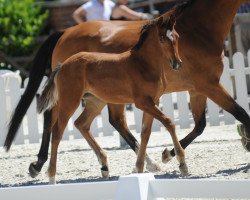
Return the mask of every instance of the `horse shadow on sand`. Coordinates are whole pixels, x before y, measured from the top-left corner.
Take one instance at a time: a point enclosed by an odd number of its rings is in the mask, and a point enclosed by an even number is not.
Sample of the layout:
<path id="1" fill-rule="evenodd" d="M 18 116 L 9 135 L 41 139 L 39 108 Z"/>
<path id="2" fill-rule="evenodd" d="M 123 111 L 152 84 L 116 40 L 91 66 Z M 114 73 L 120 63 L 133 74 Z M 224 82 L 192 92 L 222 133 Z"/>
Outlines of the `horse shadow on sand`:
<path id="1" fill-rule="evenodd" d="M 250 164 L 244 163 L 240 165 L 242 166 L 240 167 L 235 169 L 231 169 L 221 170 L 214 174 L 207 174 L 203 176 L 193 176 L 192 174 L 187 176 L 181 176 L 179 172 L 180 171 L 175 171 L 165 174 L 159 175 L 155 175 L 156 180 L 157 179 L 204 179 L 220 177 L 224 176 L 225 177 L 230 176 L 234 174 L 241 173 L 249 173 L 250 169 Z M 119 180 L 119 176 L 112 176 L 108 179 L 106 179 L 99 177 L 87 178 L 69 179 L 63 180 L 56 182 L 59 184 L 88 183 L 96 182 L 115 181 Z M 24 183 L 18 184 L 9 185 L 0 183 L 0 188 L 9 187 L 33 186 L 49 185 L 48 184 L 48 182 L 37 182 L 40 180 L 36 179 L 36 180 L 28 181 Z"/>

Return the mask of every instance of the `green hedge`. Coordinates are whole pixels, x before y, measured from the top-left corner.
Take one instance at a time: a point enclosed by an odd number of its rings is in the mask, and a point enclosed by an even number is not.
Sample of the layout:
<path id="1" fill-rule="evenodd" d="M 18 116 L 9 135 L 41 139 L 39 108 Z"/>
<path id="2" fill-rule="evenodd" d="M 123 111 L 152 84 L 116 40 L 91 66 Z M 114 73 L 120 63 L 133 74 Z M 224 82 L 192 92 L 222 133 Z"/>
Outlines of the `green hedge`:
<path id="1" fill-rule="evenodd" d="M 41 7 L 35 6 L 34 0 L 0 0 L 0 49 L 8 55 L 13 56 L 18 56 L 27 55 L 31 54 L 37 44 L 36 43 L 36 38 L 41 32 L 45 25 L 46 21 L 48 17 L 48 11 L 42 13 Z"/>

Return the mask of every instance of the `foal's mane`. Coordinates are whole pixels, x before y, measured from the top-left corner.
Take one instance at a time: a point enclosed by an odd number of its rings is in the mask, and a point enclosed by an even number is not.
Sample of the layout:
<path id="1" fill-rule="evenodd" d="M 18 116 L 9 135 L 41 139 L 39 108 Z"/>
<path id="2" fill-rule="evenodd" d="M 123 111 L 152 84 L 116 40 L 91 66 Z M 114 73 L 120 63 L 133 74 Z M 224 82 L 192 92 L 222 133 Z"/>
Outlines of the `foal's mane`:
<path id="1" fill-rule="evenodd" d="M 169 20 L 171 18 L 175 18 L 175 19 L 179 17 L 186 8 L 191 6 L 196 0 L 189 0 L 179 3 L 177 3 L 173 8 L 169 10 L 169 11 L 165 14 L 169 16 Z M 151 28 L 155 25 L 157 24 L 159 18 L 150 21 L 142 27 L 140 33 L 140 37 L 138 41 L 134 46 L 132 49 L 133 50 L 139 50 L 143 44 L 147 37 L 150 29 Z"/>
<path id="2" fill-rule="evenodd" d="M 133 50 L 139 50 L 143 44 L 147 37 L 150 29 L 151 28 L 155 25 L 157 24 L 157 20 L 150 20 L 152 21 L 148 21 L 150 22 L 146 24 L 141 28 L 140 35 L 138 42 L 136 43 L 132 49 Z"/>

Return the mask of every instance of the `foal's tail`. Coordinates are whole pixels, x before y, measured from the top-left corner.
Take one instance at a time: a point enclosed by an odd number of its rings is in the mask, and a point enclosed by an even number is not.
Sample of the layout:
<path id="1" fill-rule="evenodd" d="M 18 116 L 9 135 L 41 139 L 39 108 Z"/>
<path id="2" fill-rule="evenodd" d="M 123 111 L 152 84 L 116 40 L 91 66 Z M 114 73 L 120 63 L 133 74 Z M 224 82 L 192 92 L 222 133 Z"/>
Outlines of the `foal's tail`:
<path id="1" fill-rule="evenodd" d="M 51 69 L 51 60 L 52 54 L 56 44 L 59 39 L 63 34 L 63 32 L 57 32 L 49 36 L 49 37 L 42 45 L 38 51 L 34 59 L 32 64 L 32 68 L 29 75 L 29 81 L 25 91 L 24 92 L 21 98 L 16 107 L 12 117 L 11 118 L 9 125 L 9 129 L 4 143 L 4 146 L 8 152 L 19 128 L 23 118 L 36 94 L 42 80 L 45 75 L 46 71 L 46 69 Z"/>
<path id="2" fill-rule="evenodd" d="M 58 99 L 58 95 L 56 86 L 55 81 L 56 76 L 60 70 L 61 68 L 61 64 L 59 64 L 56 68 L 51 74 L 48 80 L 47 81 L 43 91 L 42 92 L 42 93 L 38 100 L 37 109 L 39 113 L 47 109 L 51 109 L 57 102 Z"/>

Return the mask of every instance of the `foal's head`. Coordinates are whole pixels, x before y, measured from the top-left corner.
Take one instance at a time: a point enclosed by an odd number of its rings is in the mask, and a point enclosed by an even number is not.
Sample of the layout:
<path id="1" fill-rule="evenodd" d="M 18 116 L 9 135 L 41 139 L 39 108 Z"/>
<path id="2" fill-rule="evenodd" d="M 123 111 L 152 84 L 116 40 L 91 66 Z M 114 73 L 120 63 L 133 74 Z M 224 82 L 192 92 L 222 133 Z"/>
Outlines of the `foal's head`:
<path id="1" fill-rule="evenodd" d="M 163 20 L 163 16 L 158 19 L 153 20 L 147 24 L 143 26 L 141 31 L 141 35 L 138 42 L 137 43 L 133 48 L 133 50 L 139 50 L 144 43 L 148 39 L 147 44 L 151 44 L 148 42 L 153 42 L 152 46 L 151 47 L 154 52 L 158 54 L 159 54 L 159 52 L 164 54 L 163 58 L 167 58 L 169 64 L 172 68 L 176 70 L 180 68 L 182 62 L 179 55 L 178 48 L 178 40 L 179 36 L 175 30 L 174 28 L 175 24 L 175 17 L 170 16 L 167 20 Z M 161 49 L 154 49 L 154 47 L 159 48 Z M 149 56 L 154 56 L 152 55 L 146 55 Z"/>
<path id="2" fill-rule="evenodd" d="M 168 19 L 164 21 L 162 17 L 156 20 L 157 25 L 159 40 L 164 53 L 168 58 L 170 66 L 174 69 L 177 70 L 181 67 L 181 63 L 182 63 L 179 53 L 178 48 L 178 42 L 179 36 L 174 27 L 176 22 L 175 19 L 175 17 L 171 16 Z"/>

